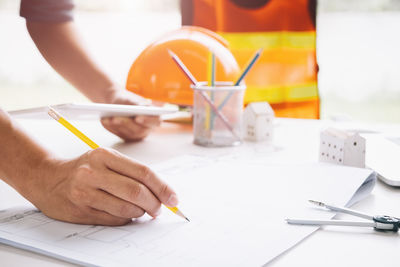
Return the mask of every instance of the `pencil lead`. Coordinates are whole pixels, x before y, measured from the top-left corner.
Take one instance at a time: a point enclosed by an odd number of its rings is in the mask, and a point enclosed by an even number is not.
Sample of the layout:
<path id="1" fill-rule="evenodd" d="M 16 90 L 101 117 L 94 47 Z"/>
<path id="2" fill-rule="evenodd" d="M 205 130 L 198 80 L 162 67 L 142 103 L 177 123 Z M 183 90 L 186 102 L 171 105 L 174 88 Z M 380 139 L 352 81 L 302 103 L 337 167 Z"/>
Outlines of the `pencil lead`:
<path id="1" fill-rule="evenodd" d="M 60 119 L 61 115 L 50 106 L 48 106 L 48 112 L 49 116 L 56 120 L 59 120 Z"/>
<path id="2" fill-rule="evenodd" d="M 310 203 L 320 206 L 324 207 L 326 205 L 322 202 L 313 200 L 309 200 Z"/>
<path id="3" fill-rule="evenodd" d="M 190 221 L 186 216 L 185 218 L 189 223 Z"/>

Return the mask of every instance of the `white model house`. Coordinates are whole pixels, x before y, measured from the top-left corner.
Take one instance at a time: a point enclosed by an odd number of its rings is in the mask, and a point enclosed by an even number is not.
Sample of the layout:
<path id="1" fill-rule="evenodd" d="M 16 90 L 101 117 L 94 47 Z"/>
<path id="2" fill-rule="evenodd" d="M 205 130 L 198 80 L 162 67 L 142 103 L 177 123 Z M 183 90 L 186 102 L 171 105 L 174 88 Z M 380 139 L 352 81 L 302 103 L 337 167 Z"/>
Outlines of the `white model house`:
<path id="1" fill-rule="evenodd" d="M 245 139 L 252 141 L 271 141 L 273 137 L 273 128 L 274 112 L 268 102 L 254 102 L 248 104 L 244 111 L 243 119 L 244 125 L 244 135 Z"/>
<path id="2" fill-rule="evenodd" d="M 349 132 L 333 128 L 329 128 L 321 132 L 320 136 L 320 140 L 319 161 L 345 165 L 363 168 L 365 167 L 365 160 L 366 142 L 364 138 L 357 133 Z"/>

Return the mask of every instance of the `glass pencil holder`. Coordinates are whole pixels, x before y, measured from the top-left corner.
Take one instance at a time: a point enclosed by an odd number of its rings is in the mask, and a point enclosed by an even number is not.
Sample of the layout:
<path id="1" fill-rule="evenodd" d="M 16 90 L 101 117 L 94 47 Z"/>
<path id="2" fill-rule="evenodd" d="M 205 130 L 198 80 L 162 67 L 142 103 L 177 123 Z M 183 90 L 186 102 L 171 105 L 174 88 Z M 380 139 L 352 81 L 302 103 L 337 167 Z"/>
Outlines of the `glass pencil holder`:
<path id="1" fill-rule="evenodd" d="M 244 93 L 246 86 L 242 84 L 235 87 L 231 82 L 216 82 L 214 86 L 208 86 L 206 82 L 201 82 L 191 86 L 194 91 L 193 114 L 193 124 L 194 144 L 209 147 L 218 147 L 233 146 L 241 144 L 242 140 L 242 125 L 243 103 Z"/>

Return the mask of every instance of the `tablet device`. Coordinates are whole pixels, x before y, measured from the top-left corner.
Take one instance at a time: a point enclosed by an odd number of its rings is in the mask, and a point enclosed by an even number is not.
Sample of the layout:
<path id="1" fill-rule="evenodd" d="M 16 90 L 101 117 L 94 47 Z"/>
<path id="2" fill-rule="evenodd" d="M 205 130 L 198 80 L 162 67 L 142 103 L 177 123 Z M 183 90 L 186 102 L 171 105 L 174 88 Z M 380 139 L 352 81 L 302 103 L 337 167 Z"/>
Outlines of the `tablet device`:
<path id="1" fill-rule="evenodd" d="M 178 107 L 163 107 L 147 106 L 125 105 L 110 104 L 88 103 L 68 103 L 66 104 L 52 105 L 51 107 L 62 114 L 65 118 L 82 120 L 89 119 L 97 119 L 101 117 L 130 117 L 138 115 L 158 116 L 173 113 L 178 111 Z M 47 119 L 50 117 L 47 113 L 49 107 L 38 107 L 27 109 L 10 111 L 8 112 L 13 118 L 34 119 Z"/>
<path id="2" fill-rule="evenodd" d="M 366 166 L 370 168 L 376 172 L 379 179 L 385 183 L 392 186 L 400 187 L 400 145 L 394 142 L 383 135 L 379 134 L 363 134 L 362 136 L 366 138 Z"/>

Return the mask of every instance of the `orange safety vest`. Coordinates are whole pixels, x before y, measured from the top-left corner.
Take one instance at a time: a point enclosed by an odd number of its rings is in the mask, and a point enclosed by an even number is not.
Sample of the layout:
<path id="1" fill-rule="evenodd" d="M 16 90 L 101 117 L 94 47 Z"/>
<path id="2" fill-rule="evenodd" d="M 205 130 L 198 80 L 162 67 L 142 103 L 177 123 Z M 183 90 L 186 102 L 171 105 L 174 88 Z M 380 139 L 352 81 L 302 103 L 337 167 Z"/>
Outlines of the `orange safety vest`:
<path id="1" fill-rule="evenodd" d="M 263 54 L 245 79 L 247 87 L 245 98 L 245 104 L 257 101 L 268 101 L 274 109 L 277 116 L 282 117 L 309 118 L 319 118 L 319 97 L 317 83 L 318 66 L 316 59 L 316 0 L 181 0 L 182 18 L 182 25 L 191 25 L 204 27 L 217 32 L 229 42 L 229 46 L 241 67 L 245 66 L 257 49 L 264 48 Z"/>

